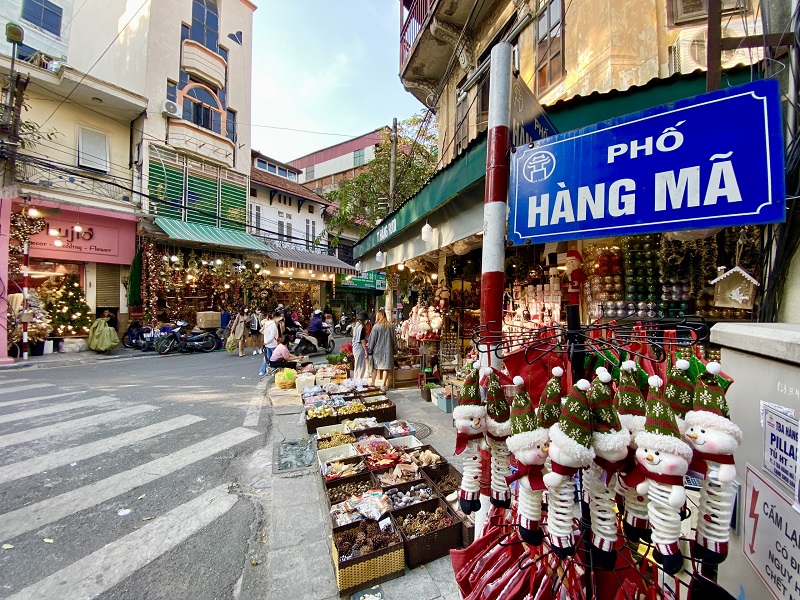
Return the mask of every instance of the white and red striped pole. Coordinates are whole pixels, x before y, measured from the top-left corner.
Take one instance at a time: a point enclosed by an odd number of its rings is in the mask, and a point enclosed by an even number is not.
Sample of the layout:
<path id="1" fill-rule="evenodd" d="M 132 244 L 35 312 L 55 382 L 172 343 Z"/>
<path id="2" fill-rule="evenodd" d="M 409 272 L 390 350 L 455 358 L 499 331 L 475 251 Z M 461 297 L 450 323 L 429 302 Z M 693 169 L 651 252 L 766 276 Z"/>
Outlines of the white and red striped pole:
<path id="1" fill-rule="evenodd" d="M 481 303 L 481 325 L 489 342 L 483 350 L 488 351 L 488 360 L 484 361 L 482 356 L 482 363 L 499 369 L 502 363 L 493 351 L 502 337 L 502 311 L 505 279 L 504 269 L 508 190 L 510 171 L 510 117 L 511 101 L 512 49 L 510 44 L 503 42 L 494 46 L 491 52 L 487 156 L 485 187 L 484 229 L 482 256 Z"/>
<path id="2" fill-rule="evenodd" d="M 486 342 L 480 350 L 481 364 L 501 369 L 501 360 L 495 355 L 495 350 L 502 337 L 502 311 L 505 279 L 504 270 L 508 185 L 510 173 L 510 127 L 512 51 L 510 44 L 503 42 L 494 46 L 491 52 L 487 155 L 484 213 L 484 231 L 482 253 L 481 305 L 481 324 Z M 475 530 L 482 533 L 488 516 L 491 488 L 489 475 L 491 471 L 491 454 L 481 451 L 482 481 L 480 499 L 481 508 L 475 515 Z"/>
<path id="3" fill-rule="evenodd" d="M 23 297 L 22 328 L 22 356 L 23 360 L 27 360 L 29 356 L 28 353 L 28 315 L 29 301 L 28 297 L 29 257 L 29 246 L 27 242 L 23 244 L 23 260 L 22 267 L 23 283 L 22 287 Z"/>

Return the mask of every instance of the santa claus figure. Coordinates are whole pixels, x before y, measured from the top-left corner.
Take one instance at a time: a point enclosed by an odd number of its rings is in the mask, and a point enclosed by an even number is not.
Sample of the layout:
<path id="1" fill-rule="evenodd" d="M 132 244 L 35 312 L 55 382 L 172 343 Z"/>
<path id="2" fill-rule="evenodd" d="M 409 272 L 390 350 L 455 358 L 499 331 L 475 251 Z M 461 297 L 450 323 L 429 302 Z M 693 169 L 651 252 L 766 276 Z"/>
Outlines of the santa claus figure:
<path id="1" fill-rule="evenodd" d="M 567 291 L 569 304 L 579 305 L 582 294 L 582 287 L 587 278 L 587 276 L 582 268 L 583 261 L 582 256 L 578 250 L 569 250 L 566 256 L 565 271 L 567 282 Z"/>
<path id="2" fill-rule="evenodd" d="M 461 509 L 466 515 L 481 508 L 480 498 L 481 463 L 479 450 L 487 448 L 485 440 L 487 409 L 482 403 L 478 386 L 478 370 L 476 366 L 467 376 L 459 398 L 459 403 L 453 410 L 453 415 L 456 431 L 456 440 L 455 455 L 464 453 L 463 474 L 459 498 Z"/>
<path id="3" fill-rule="evenodd" d="M 685 437 L 694 450 L 694 454 L 690 469 L 704 478 L 701 494 L 696 539 L 692 548 L 692 555 L 703 562 L 718 565 L 727 558 L 730 526 L 734 503 L 733 482 L 736 474 L 733 455 L 741 443 L 743 436 L 741 428 L 731 421 L 725 395 L 717 379 L 721 369 L 718 362 L 709 362 L 706 371 L 698 377 L 693 410 L 687 413 Z"/>
<path id="4" fill-rule="evenodd" d="M 650 390 L 648 394 L 645 430 L 636 434 L 635 439 L 637 445 L 636 456 L 638 463 L 644 470 L 641 482 L 636 482 L 638 493 L 648 494 L 648 513 L 652 531 L 652 540 L 655 546 L 654 559 L 660 563 L 667 574 L 674 575 L 683 568 L 683 557 L 679 548 L 681 528 L 681 511 L 686 499 L 684 480 L 692 455 L 692 448 L 682 440 L 674 414 L 660 392 L 663 382 L 660 377 L 654 375 L 649 378 Z"/>

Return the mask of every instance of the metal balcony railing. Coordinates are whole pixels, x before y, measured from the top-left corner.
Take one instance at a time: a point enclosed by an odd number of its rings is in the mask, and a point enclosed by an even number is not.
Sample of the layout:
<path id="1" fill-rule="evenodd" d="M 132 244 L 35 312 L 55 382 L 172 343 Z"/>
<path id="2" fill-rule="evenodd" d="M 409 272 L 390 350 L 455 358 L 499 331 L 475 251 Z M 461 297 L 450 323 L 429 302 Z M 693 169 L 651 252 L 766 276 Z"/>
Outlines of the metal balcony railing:
<path id="1" fill-rule="evenodd" d="M 85 194 L 89 196 L 127 202 L 131 202 L 131 191 L 119 183 L 112 181 L 103 181 L 103 174 L 92 174 L 91 178 L 82 176 L 66 169 L 26 160 L 18 159 L 16 166 L 16 180 L 21 183 L 54 190 Z"/>
<path id="2" fill-rule="evenodd" d="M 412 0 L 406 14 L 406 18 L 401 27 L 400 40 L 400 67 L 401 71 L 416 40 L 421 31 L 430 11 L 436 0 Z M 405 4 L 404 0 L 400 2 Z"/>

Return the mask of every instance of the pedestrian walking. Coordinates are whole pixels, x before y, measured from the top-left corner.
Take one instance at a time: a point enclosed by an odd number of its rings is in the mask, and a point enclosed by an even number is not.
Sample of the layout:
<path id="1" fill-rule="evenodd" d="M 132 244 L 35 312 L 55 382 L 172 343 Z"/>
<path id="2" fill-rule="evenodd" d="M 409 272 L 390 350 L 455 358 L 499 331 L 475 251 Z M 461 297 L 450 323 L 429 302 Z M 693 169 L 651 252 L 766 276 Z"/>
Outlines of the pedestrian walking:
<path id="1" fill-rule="evenodd" d="M 246 323 L 248 322 L 248 318 L 243 307 L 239 306 L 235 315 L 230 324 L 232 334 L 233 334 L 237 342 L 237 346 L 239 353 L 239 357 L 243 357 L 246 339 L 245 335 L 246 333 Z"/>
<path id="2" fill-rule="evenodd" d="M 262 331 L 264 342 L 264 360 L 261 366 L 260 377 L 262 380 L 268 373 L 269 362 L 273 352 L 277 346 L 281 337 L 279 326 L 279 322 L 283 319 L 283 315 L 282 311 L 276 310 L 270 319 L 264 319 L 262 322 L 263 326 Z"/>
<path id="3" fill-rule="evenodd" d="M 394 368 L 395 340 L 394 326 L 387 320 L 384 308 L 377 311 L 376 320 L 368 339 L 368 346 L 372 364 L 371 384 L 380 387 L 382 391 L 386 390 L 390 370 Z"/>
<path id="4" fill-rule="evenodd" d="M 261 333 L 262 313 L 260 308 L 255 308 L 251 314 L 249 324 L 249 330 L 253 345 L 253 355 L 261 354 L 263 345 L 263 337 Z"/>
<path id="5" fill-rule="evenodd" d="M 354 359 L 354 370 L 353 375 L 354 379 L 366 379 L 367 335 L 364 327 L 367 320 L 366 311 L 362 311 L 357 315 L 357 319 L 352 331 L 352 344 Z"/>

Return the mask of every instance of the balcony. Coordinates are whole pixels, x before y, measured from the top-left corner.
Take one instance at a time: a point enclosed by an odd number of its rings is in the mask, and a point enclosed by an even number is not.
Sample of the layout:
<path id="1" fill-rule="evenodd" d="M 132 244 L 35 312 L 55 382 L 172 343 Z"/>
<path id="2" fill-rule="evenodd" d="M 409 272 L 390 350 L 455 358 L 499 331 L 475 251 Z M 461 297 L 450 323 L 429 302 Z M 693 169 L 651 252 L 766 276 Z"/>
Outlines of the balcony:
<path id="1" fill-rule="evenodd" d="M 209 160 L 226 167 L 233 168 L 235 156 L 234 152 L 235 146 L 229 139 L 212 131 L 199 126 L 189 121 L 178 119 L 169 119 L 169 145 L 186 153 L 202 159 Z"/>
<path id="2" fill-rule="evenodd" d="M 99 200 L 110 200 L 121 202 L 130 203 L 132 194 L 127 181 L 97 173 L 87 173 L 83 176 L 78 168 L 66 168 L 50 164 L 46 161 L 41 161 L 26 155 L 19 155 L 16 164 L 16 180 L 20 185 L 34 187 L 52 194 L 93 198 Z"/>
<path id="3" fill-rule="evenodd" d="M 473 3 L 438 0 L 400 0 L 402 5 L 400 43 L 400 76 L 404 86 L 424 104 L 431 106 L 444 74 L 457 45 L 458 49 L 457 58 L 464 72 L 474 69 L 476 60 L 474 42 L 470 29 L 463 30 L 469 20 L 472 27 L 484 21 L 495 9 L 500 0 L 487 0 L 472 14 Z"/>
<path id="4" fill-rule="evenodd" d="M 217 89 L 224 89 L 226 85 L 226 61 L 218 54 L 210 50 L 201 44 L 189 39 L 183 40 L 182 63 L 182 69 L 191 75 L 201 80 L 210 84 Z"/>

